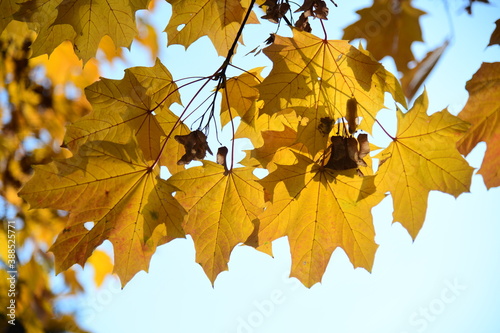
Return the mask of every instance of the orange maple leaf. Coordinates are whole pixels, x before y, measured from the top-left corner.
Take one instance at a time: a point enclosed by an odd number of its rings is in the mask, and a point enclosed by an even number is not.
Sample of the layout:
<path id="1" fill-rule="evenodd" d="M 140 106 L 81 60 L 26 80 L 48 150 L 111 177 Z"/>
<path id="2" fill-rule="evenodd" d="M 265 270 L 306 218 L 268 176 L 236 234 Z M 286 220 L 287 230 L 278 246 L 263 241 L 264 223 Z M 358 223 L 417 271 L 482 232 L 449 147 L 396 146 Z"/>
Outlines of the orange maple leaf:
<path id="1" fill-rule="evenodd" d="M 481 140 L 487 143 L 487 150 L 481 168 L 478 173 L 482 175 L 485 183 L 488 188 L 500 186 L 499 158 L 500 154 L 500 63 L 483 63 L 480 68 L 466 84 L 466 88 L 469 93 L 469 98 L 466 105 L 463 110 L 459 113 L 458 117 L 472 124 L 472 127 L 458 143 L 458 148 L 461 153 L 467 155 Z"/>

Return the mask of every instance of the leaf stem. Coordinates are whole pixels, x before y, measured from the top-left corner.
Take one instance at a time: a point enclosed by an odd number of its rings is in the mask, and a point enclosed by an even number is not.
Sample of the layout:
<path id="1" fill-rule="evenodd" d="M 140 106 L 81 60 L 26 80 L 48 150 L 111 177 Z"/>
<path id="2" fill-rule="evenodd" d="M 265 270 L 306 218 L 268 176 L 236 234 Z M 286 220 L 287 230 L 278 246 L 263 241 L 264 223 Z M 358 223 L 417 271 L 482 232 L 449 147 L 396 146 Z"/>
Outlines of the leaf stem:
<path id="1" fill-rule="evenodd" d="M 328 39 L 328 37 L 326 29 L 323 22 L 323 19 L 320 19 L 321 26 L 323 30 L 324 34 L 324 40 L 327 41 Z"/>
<path id="2" fill-rule="evenodd" d="M 379 126 L 380 126 L 384 133 L 394 141 L 396 141 L 396 138 L 390 135 L 382 125 L 376 118 L 375 121 Z"/>

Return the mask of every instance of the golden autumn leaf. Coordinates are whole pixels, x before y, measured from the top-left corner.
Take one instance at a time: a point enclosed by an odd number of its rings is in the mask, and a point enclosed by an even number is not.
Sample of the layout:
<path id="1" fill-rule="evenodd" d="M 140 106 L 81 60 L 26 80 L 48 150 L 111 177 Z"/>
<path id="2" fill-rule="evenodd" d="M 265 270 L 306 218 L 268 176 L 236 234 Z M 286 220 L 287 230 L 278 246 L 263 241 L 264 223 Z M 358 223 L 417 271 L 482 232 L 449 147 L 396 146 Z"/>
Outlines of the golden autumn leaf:
<path id="1" fill-rule="evenodd" d="M 15 19 L 27 22 L 37 27 L 39 34 L 32 47 L 35 56 L 47 53 L 51 54 L 54 49 L 65 40 L 69 40 L 73 43 L 76 53 L 85 63 L 96 54 L 101 39 L 106 35 L 111 37 L 116 47 L 129 47 L 133 39 L 137 34 L 135 19 L 136 10 L 147 9 L 150 0 L 109 1 L 105 0 L 30 0 L 22 3 L 19 11 L 14 15 Z"/>
<path id="2" fill-rule="evenodd" d="M 70 42 L 67 41 L 62 43 L 54 49 L 50 56 L 44 55 L 30 59 L 30 63 L 34 66 L 44 66 L 46 71 L 46 75 L 51 81 L 54 86 L 62 85 L 69 81 L 73 83 L 77 88 L 83 89 L 99 79 L 99 71 L 97 62 L 94 59 L 86 63 L 83 67 L 82 62 L 76 55 Z"/>
<path id="3" fill-rule="evenodd" d="M 219 165 L 209 161 L 203 161 L 203 167 L 194 167 L 178 173 L 169 178 L 168 183 L 178 189 L 175 197 L 187 211 L 187 215 L 183 225 L 184 231 L 192 236 L 196 250 L 196 261 L 200 263 L 209 279 L 213 283 L 220 272 L 227 270 L 227 264 L 232 250 L 238 243 L 245 243 L 254 230 L 254 224 L 258 215 L 262 212 L 264 205 L 262 189 L 252 172 L 254 168 L 240 168 L 232 169 L 227 173 L 223 165 Z"/>
<path id="4" fill-rule="evenodd" d="M 466 105 L 463 110 L 459 113 L 458 117 L 472 124 L 471 128 L 462 138 L 458 143 L 458 149 L 462 154 L 467 155 L 479 142 L 484 141 L 487 145 L 487 150 L 480 170 L 477 172 L 482 175 L 487 188 L 495 187 L 500 185 L 499 159 L 500 153 L 500 63 L 483 63 L 480 68 L 466 84 L 466 88 L 469 93 L 469 98 Z"/>
<path id="5" fill-rule="evenodd" d="M 101 250 L 97 249 L 92 254 L 87 260 L 86 264 L 91 264 L 94 269 L 94 280 L 97 287 L 101 286 L 106 276 L 112 273 L 113 269 L 113 265 L 112 260 L 109 255 L 105 252 Z"/>
<path id="6" fill-rule="evenodd" d="M 397 110 L 397 132 L 390 145 L 376 156 L 380 161 L 379 167 L 376 177 L 377 190 L 384 192 L 389 191 L 393 199 L 394 210 L 393 215 L 393 222 L 400 222 L 406 229 L 414 240 L 425 221 L 428 193 L 432 190 L 437 190 L 458 197 L 461 193 L 469 191 L 473 170 L 459 153 L 456 148 L 456 143 L 463 133 L 468 130 L 469 125 L 457 117 L 450 114 L 446 109 L 428 116 L 426 112 L 428 104 L 426 91 L 417 98 L 412 108 L 406 113 Z"/>
<path id="7" fill-rule="evenodd" d="M 124 285 L 140 270 L 148 270 L 150 260 L 158 246 L 189 233 L 194 241 L 196 258 L 213 285 L 220 272 L 227 270 L 232 250 L 240 243 L 270 254 L 272 241 L 287 236 L 292 258 L 291 274 L 309 288 L 321 280 L 334 250 L 342 247 L 354 266 L 372 270 L 377 247 L 371 211 L 389 192 L 394 202 L 393 222 L 400 222 L 415 239 L 425 218 L 429 190 L 437 190 L 457 196 L 469 190 L 472 170 L 455 147 L 469 125 L 445 110 L 427 116 L 427 97 L 425 92 L 407 113 L 397 110 L 398 129 L 389 146 L 376 156 L 381 161 L 375 176 L 370 153 L 376 147 L 370 143 L 374 125 L 386 126 L 377 116 L 386 103 L 395 102 L 407 109 L 405 96 L 412 97 L 439 59 L 447 44 L 433 51 L 411 69 L 413 42 L 422 40 L 419 19 L 423 12 L 413 7 L 411 1 L 374 0 L 373 6 L 359 11 L 360 20 L 344 30 L 347 38 L 367 38 L 368 50 L 350 45 L 347 40 L 329 40 L 323 24 L 324 39 L 308 33 L 308 17 L 323 22 L 329 12 L 326 1 L 306 0 L 294 3 L 272 0 L 169 0 L 171 15 L 166 26 L 168 45 L 179 44 L 187 48 L 201 37 L 208 36 L 219 55 L 226 57 L 214 74 L 201 77 L 179 77 L 176 82 L 167 68 L 157 60 L 154 66 L 128 68 L 121 80 L 97 78 L 96 51 L 99 47 L 112 60 L 123 47 L 129 47 L 133 38 L 151 48 L 153 58 L 158 51 L 157 32 L 148 22 L 136 22 L 136 11 L 153 7 L 151 0 L 19 0 L 14 6 L 0 1 L 0 27 L 9 24 L 2 37 L 17 29 L 24 31 L 14 39 L 21 57 L 11 59 L 0 66 L 7 79 L 0 86 L 9 97 L 9 104 L 24 106 L 12 112 L 16 147 L 0 153 L 6 159 L 9 188 L 0 194 L 13 204 L 28 206 L 14 194 L 27 181 L 19 194 L 34 208 L 50 207 L 40 219 L 49 219 L 58 210 L 69 211 L 69 215 L 52 219 L 52 230 L 33 223 L 35 216 L 24 215 L 32 234 L 55 254 L 56 272 L 67 271 L 72 265 L 90 263 L 96 270 L 95 282 L 100 285 L 112 266 Z M 497 125 L 498 67 L 487 65 L 467 85 L 472 98 L 461 116 L 474 124 L 473 129 L 458 145 L 465 152 L 482 140 L 489 143 L 481 171 L 489 187 L 498 176 L 500 130 Z M 265 11 L 264 19 L 301 28 L 292 28 L 293 38 L 274 34 L 249 54 L 263 52 L 274 65 L 266 77 L 262 67 L 246 70 L 232 63 L 245 24 L 257 23 L 255 3 Z M 65 85 L 73 89 L 90 112 L 48 116 L 50 107 L 39 108 L 43 104 L 69 112 L 78 108 L 76 103 L 43 100 L 47 90 L 64 90 Z M 41 142 L 45 136 L 37 130 L 46 127 L 51 138 L 46 153 L 31 153 L 30 164 L 17 158 L 16 149 L 23 148 L 22 140 L 34 136 Z M 248 138 L 255 149 L 248 149 L 241 168 L 233 168 L 236 144 L 224 142 L 228 128 L 233 139 Z M 29 67 L 40 65 L 54 86 L 29 86 L 36 80 Z M 377 61 L 389 54 L 403 75 L 402 84 Z M 52 151 L 59 146 L 64 130 L 54 131 L 52 118 L 69 125 L 59 155 Z M 107 239 L 114 245 L 114 265 L 97 247 Z M 174 103 L 181 104 L 180 90 L 193 94 L 178 116 L 171 111 Z M 78 291 L 79 285 L 72 271 L 67 272 L 65 281 Z M 258 167 L 270 174 L 259 180 L 253 173 Z M 202 160 L 203 166 L 183 167 L 194 160 Z M 34 176 L 28 181 L 32 164 L 49 163 L 36 166 Z M 228 72 L 238 69 L 243 73 L 229 79 Z M 223 137 L 211 125 L 225 127 Z M 13 145 L 1 136 L 0 147 Z M 477 118 L 486 118 L 489 124 L 474 123 Z M 214 135 L 222 147 L 214 148 Z M 183 124 L 189 118 L 191 130 Z"/>
<path id="8" fill-rule="evenodd" d="M 183 134 L 187 131 L 186 125 L 181 124 L 179 118 L 169 110 L 169 106 L 175 102 L 180 103 L 180 97 L 175 84 L 169 71 L 158 60 L 153 67 L 136 67 L 125 70 L 125 75 L 122 80 L 102 79 L 85 89 L 87 98 L 94 108 L 92 112 L 69 126 L 65 139 L 65 145 L 74 151 L 80 146 L 86 142 L 94 140 L 104 140 L 119 143 L 127 143 L 131 135 L 135 135 L 144 156 L 147 160 L 154 160 L 160 157 L 161 164 L 167 166 L 172 174 L 181 169 L 176 163 L 181 155 L 177 143 L 173 140 L 173 136 Z"/>
<path id="9" fill-rule="evenodd" d="M 242 117 L 235 134 L 235 138 L 248 138 L 252 143 L 254 147 L 261 147 L 265 144 L 264 137 L 264 132 L 276 132 L 285 131 L 286 127 L 296 132 L 299 122 L 295 112 L 291 109 L 284 110 L 277 112 L 272 115 L 264 114 L 260 114 L 260 105 L 262 105 L 261 101 L 255 103 L 250 111 L 248 112 Z"/>
<path id="10" fill-rule="evenodd" d="M 257 86 L 263 79 L 260 73 L 264 68 L 260 67 L 244 73 L 236 77 L 231 78 L 226 81 L 221 100 L 221 125 L 224 126 L 233 118 L 237 116 L 243 117 L 252 110 L 255 110 L 255 101 L 259 98 L 259 93 Z M 232 116 L 230 118 L 230 111 Z"/>
<path id="11" fill-rule="evenodd" d="M 227 80 L 222 94 L 221 107 L 221 125 L 224 126 L 234 117 L 239 116 L 241 120 L 235 134 L 235 138 L 249 138 L 254 147 L 261 147 L 264 143 L 264 139 L 262 133 L 266 131 L 284 131 L 286 125 L 290 128 L 296 130 L 298 125 L 298 120 L 295 113 L 292 109 L 283 110 L 270 115 L 260 112 L 263 102 L 259 100 L 259 92 L 256 86 L 264 80 L 260 75 L 262 68 L 257 68 Z"/>
<path id="12" fill-rule="evenodd" d="M 356 12 L 361 16 L 359 20 L 344 29 L 343 39 L 350 40 L 360 38 L 366 39 L 367 43 L 367 50 L 371 52 L 376 59 L 380 60 L 388 55 L 392 57 L 396 63 L 398 70 L 405 72 L 408 68 L 408 63 L 415 59 L 410 46 L 415 42 L 422 41 L 422 34 L 419 22 L 419 17 L 426 13 L 413 7 L 410 1 L 374 0 L 372 7 L 362 9 Z"/>
<path id="13" fill-rule="evenodd" d="M 286 165 L 295 163 L 296 158 L 292 151 L 299 151 L 307 154 L 307 150 L 299 143 L 295 143 L 297 132 L 287 126 L 285 126 L 283 131 L 275 131 L 271 130 L 262 132 L 262 136 L 264 143 L 261 147 L 246 151 L 246 157 L 240 162 L 242 165 L 254 167 L 263 167 L 270 171 L 274 171 L 276 168 L 276 164 L 286 164 Z"/>
<path id="14" fill-rule="evenodd" d="M 151 58 L 154 62 L 157 57 L 158 57 L 159 51 L 158 35 L 153 25 L 150 23 L 142 19 L 138 20 L 138 36 L 136 36 L 136 40 L 148 49 L 151 53 Z"/>
<path id="15" fill-rule="evenodd" d="M 333 251 L 339 247 L 344 250 L 355 267 L 362 267 L 370 271 L 372 267 L 377 246 L 374 240 L 375 235 L 371 213 L 371 208 L 379 203 L 384 195 L 376 191 L 373 176 L 361 177 L 357 176 L 354 170 L 338 172 L 318 165 L 306 157 L 298 155 L 298 163 L 291 166 L 283 167 L 278 166 L 277 170 L 270 174 L 272 181 L 267 182 L 265 177 L 262 182 L 272 188 L 274 193 L 272 202 L 260 216 L 260 224 L 258 236 L 259 244 L 265 244 L 283 236 L 288 236 L 292 260 L 291 276 L 298 278 L 306 287 L 310 287 L 321 280 Z"/>
<path id="16" fill-rule="evenodd" d="M 104 36 L 101 40 L 99 44 L 99 50 L 103 53 L 105 58 L 108 62 L 112 62 L 116 59 L 124 59 L 124 55 L 123 50 L 122 48 L 117 48 L 114 44 L 112 39 L 108 36 Z"/>
<path id="17" fill-rule="evenodd" d="M 69 220 L 66 226 L 50 249 L 55 255 L 57 273 L 65 270 L 77 263 L 83 266 L 92 253 L 104 240 L 109 239 L 114 246 L 115 260 L 114 272 L 119 276 L 123 286 L 139 271 L 148 269 L 150 259 L 157 246 L 167 242 L 173 238 L 184 237 L 181 222 L 185 214 L 184 210 L 171 195 L 173 189 L 163 180 L 159 178 L 159 168 L 153 168 L 150 162 L 143 157 L 134 140 L 126 144 L 120 144 L 107 141 L 91 141 L 80 147 L 79 154 L 68 159 L 58 160 L 46 165 L 37 166 L 33 178 L 20 190 L 20 195 L 34 208 L 52 208 L 69 211 Z M 93 221 L 93 226 L 89 227 L 84 224 Z"/>
<path id="18" fill-rule="evenodd" d="M 274 44 L 264 49 L 264 53 L 273 61 L 273 67 L 270 73 L 259 86 L 260 98 L 265 102 L 262 112 L 270 115 L 281 110 L 291 108 L 303 119 L 298 127 L 297 142 L 303 143 L 313 156 L 327 146 L 328 135 L 317 129 L 321 124 L 321 119 L 327 117 L 337 120 L 347 117 L 347 101 L 354 97 L 357 102 L 357 116 L 363 118 L 357 127 L 370 133 L 378 111 L 384 107 L 384 93 L 389 92 L 397 102 L 407 105 L 397 78 L 388 72 L 365 51 L 356 49 L 346 41 L 332 41 L 324 40 L 308 33 L 294 29 L 294 38 L 275 36 Z M 346 121 L 343 126 L 344 131 L 347 127 Z"/>
<path id="19" fill-rule="evenodd" d="M 168 37 L 168 45 L 177 44 L 183 45 L 187 48 L 194 42 L 201 37 L 208 36 L 220 56 L 226 56 L 234 41 L 238 31 L 250 4 L 250 0 L 167 0 L 172 6 L 172 10 L 173 14 L 165 30 Z M 255 18 L 249 22 L 255 22 Z"/>

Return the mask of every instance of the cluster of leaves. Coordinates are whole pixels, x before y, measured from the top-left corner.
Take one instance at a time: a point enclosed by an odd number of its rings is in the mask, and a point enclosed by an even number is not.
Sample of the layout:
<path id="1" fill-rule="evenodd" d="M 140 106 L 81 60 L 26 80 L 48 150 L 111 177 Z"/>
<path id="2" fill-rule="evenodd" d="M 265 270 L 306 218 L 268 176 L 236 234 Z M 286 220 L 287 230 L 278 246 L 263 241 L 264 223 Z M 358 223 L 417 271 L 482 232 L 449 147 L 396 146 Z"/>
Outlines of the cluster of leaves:
<path id="1" fill-rule="evenodd" d="M 82 69 L 82 61 L 75 55 L 72 44 L 65 41 L 52 51 L 49 59 L 46 54 L 34 58 L 31 48 L 38 35 L 27 24 L 13 20 L 7 24 L 2 20 L 2 31 L 0 35 L 0 75 L 3 79 L 0 83 L 0 116 L 1 120 L 0 139 L 0 215 L 3 222 L 0 231 L 0 261 L 1 289 L 7 291 L 10 287 L 7 271 L 17 271 L 16 300 L 16 325 L 12 327 L 3 313 L 0 329 L 32 332 L 65 331 L 82 332 L 70 313 L 59 313 L 55 305 L 59 300 L 80 295 L 84 291 L 73 268 L 62 273 L 63 290 L 54 290 L 50 274 L 54 268 L 53 257 L 47 254 L 47 250 L 67 223 L 67 213 L 53 209 L 30 210 L 28 204 L 16 194 L 32 175 L 32 165 L 49 163 L 54 158 L 65 158 L 69 154 L 60 148 L 65 132 L 65 124 L 78 120 L 92 108 L 81 91 L 99 78 L 97 61 L 93 58 Z M 101 285 L 105 275 L 112 271 L 111 258 L 104 252 L 98 249 L 87 262 L 94 267 L 96 285 Z M 0 297 L 0 306 L 5 310 L 10 303 L 10 297 L 6 291 Z M 15 243 L 16 257 L 11 254 L 13 239 Z M 147 43 L 147 35 L 143 33 L 141 43 Z M 106 52 L 107 43 L 101 43 L 100 47 Z M 11 5 L 3 1 L 2 6 Z"/>
<path id="2" fill-rule="evenodd" d="M 49 250 L 55 254 L 56 272 L 66 271 L 76 263 L 83 265 L 104 240 L 110 240 L 114 248 L 114 271 L 125 285 L 139 270 L 147 270 L 156 247 L 188 234 L 193 238 L 197 259 L 212 283 L 227 266 L 233 247 L 242 243 L 269 254 L 273 240 L 287 235 L 292 257 L 291 275 L 309 287 L 320 281 L 334 249 L 342 248 L 355 266 L 371 270 L 377 246 L 371 211 L 389 192 L 394 202 L 393 220 L 402 224 L 414 239 L 423 225 L 429 191 L 436 190 L 456 196 L 469 190 L 473 170 L 455 147 L 460 139 L 464 152 L 481 140 L 498 141 L 498 122 L 483 138 L 471 132 L 468 123 L 444 110 L 427 115 L 427 98 L 425 90 L 407 112 L 407 97 L 411 98 L 439 57 L 432 53 L 423 70 L 416 69 L 412 74 L 407 64 L 414 59 L 410 49 L 412 42 L 421 39 L 418 18 L 422 12 L 412 7 L 410 1 L 375 0 L 373 10 L 360 11 L 361 20 L 345 30 L 345 38 L 365 37 L 368 41 L 368 50 L 354 47 L 345 40 L 329 40 L 323 24 L 329 13 L 326 1 L 306 0 L 296 10 L 288 1 L 272 0 L 262 1 L 248 0 L 170 0 L 172 15 L 166 27 L 168 45 L 181 44 L 187 48 L 200 37 L 208 35 L 219 55 L 227 56 L 222 65 L 211 76 L 178 83 L 159 60 L 151 67 L 128 68 L 122 80 L 101 79 L 84 89 L 93 110 L 68 125 L 63 144 L 67 156 L 36 167 L 34 175 L 19 193 L 33 208 L 51 208 L 69 211 L 67 223 Z M 13 19 L 26 21 L 40 31 L 32 46 L 33 54 L 49 53 L 64 40 L 71 40 L 76 53 L 85 63 L 93 56 L 102 37 L 108 35 L 116 46 L 129 47 L 135 32 L 134 13 L 147 7 L 148 0 L 123 3 L 117 8 L 96 2 L 60 0 L 44 1 L 28 0 L 9 8 Z M 262 68 L 247 69 L 241 75 L 228 78 L 226 74 L 245 25 L 258 22 L 259 7 L 264 11 L 262 18 L 291 27 L 293 38 L 273 34 L 263 52 L 274 64 L 266 78 L 261 75 Z M 205 139 L 219 100 L 221 125 L 230 124 L 233 135 L 230 149 L 220 147 L 215 163 L 204 159 L 211 151 Z M 403 22 L 409 27 L 402 36 L 383 33 L 372 36 L 351 35 L 361 25 L 365 28 L 379 8 L 390 8 L 383 19 L 389 32 Z M 377 116 L 388 93 L 398 106 L 396 133 L 388 133 Z M 412 75 L 412 88 L 403 90 L 397 78 L 377 61 L 384 56 L 376 44 L 391 46 L 384 48 L 405 75 Z M 169 109 L 179 100 L 183 88 L 196 82 L 202 86 L 178 116 Z M 249 138 L 254 146 L 240 163 L 244 167 L 234 167 L 234 141 L 238 138 Z M 375 126 L 379 126 L 392 141 L 386 148 L 375 147 L 368 142 Z M 210 106 L 204 111 L 196 104 L 198 95 L 211 88 L 216 85 L 209 95 Z M 194 113 L 200 113 L 198 129 L 191 132 L 184 122 Z M 312 34 L 311 21 L 320 22 L 322 38 Z M 485 85 L 470 83 L 470 90 L 482 95 Z M 253 174 L 257 168 L 266 169 L 269 174 L 260 180 Z M 492 80 L 498 85 L 497 77 L 486 77 L 486 70 L 475 81 Z M 191 160 L 202 160 L 203 166 L 184 168 Z M 160 177 L 161 166 L 169 170 L 169 177 Z M 498 108 L 488 111 L 498 120 Z M 237 129 L 234 120 L 237 116 L 241 120 Z M 368 153 L 380 149 L 374 157 Z"/>
<path id="3" fill-rule="evenodd" d="M 74 121 L 90 109 L 88 103 L 82 99 L 69 99 L 60 91 L 59 86 L 67 80 L 59 70 L 60 68 L 71 69 L 78 75 L 82 72 L 81 64 L 72 53 L 71 45 L 65 44 L 54 51 L 50 62 L 46 56 L 35 59 L 29 59 L 29 50 L 34 34 L 24 25 L 17 22 L 11 25 L 0 35 L 0 72 L 3 79 L 0 88 L 0 92 L 10 97 L 1 101 L 2 122 L 0 142 L 0 184 L 2 227 L 0 231 L 0 287 L 4 292 L 0 297 L 0 304 L 4 310 L 10 303 L 8 292 L 10 284 L 8 271 L 17 271 L 18 277 L 16 289 L 16 326 L 19 331 L 39 332 L 62 330 L 70 326 L 75 331 L 79 331 L 78 326 L 71 315 L 60 315 L 54 312 L 54 302 L 62 297 L 73 295 L 81 292 L 82 288 L 76 279 L 74 270 L 66 270 L 63 275 L 67 289 L 62 293 L 53 293 L 47 272 L 53 265 L 53 259 L 45 253 L 47 249 L 64 226 L 66 222 L 64 215 L 54 210 L 28 210 L 28 205 L 16 195 L 20 187 L 29 179 L 32 172 L 31 165 L 50 162 L 52 158 L 60 156 L 57 147 L 64 134 L 64 122 Z M 9 252 L 13 234 L 14 224 L 8 224 L 7 219 L 15 221 L 15 243 L 18 253 L 26 252 L 22 258 Z M 83 77 L 74 82 L 82 87 L 91 83 Z M 96 67 L 89 66 L 87 70 L 88 75 L 93 75 L 97 79 Z M 12 327 L 8 322 L 8 318 L 2 316 L 2 328 Z M 46 76 L 38 75 L 42 65 L 46 72 Z"/>

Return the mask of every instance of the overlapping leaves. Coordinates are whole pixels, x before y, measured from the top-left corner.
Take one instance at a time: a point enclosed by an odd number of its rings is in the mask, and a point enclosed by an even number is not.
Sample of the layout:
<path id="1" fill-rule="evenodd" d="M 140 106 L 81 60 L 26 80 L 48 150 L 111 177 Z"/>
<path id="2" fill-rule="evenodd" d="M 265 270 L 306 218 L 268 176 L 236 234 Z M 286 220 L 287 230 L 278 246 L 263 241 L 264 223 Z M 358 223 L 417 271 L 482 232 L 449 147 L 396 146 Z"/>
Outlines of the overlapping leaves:
<path id="1" fill-rule="evenodd" d="M 305 32 L 294 30 L 294 38 L 276 37 L 274 43 L 263 51 L 273 62 L 272 71 L 259 87 L 260 97 L 265 102 L 262 112 L 271 115 L 281 110 L 292 108 L 302 119 L 301 124 L 298 128 L 297 140 L 304 144 L 312 155 L 325 148 L 330 134 L 318 131 L 322 117 L 336 120 L 347 117 L 347 103 L 349 99 L 355 98 L 357 102 L 358 116 L 363 119 L 358 127 L 370 133 L 378 111 L 384 107 L 384 93 L 389 91 L 397 102 L 406 105 L 405 98 L 395 77 L 388 72 L 365 51 L 356 49 L 346 41 L 327 41 Z"/>
<path id="2" fill-rule="evenodd" d="M 22 3 L 18 11 L 12 14 L 14 19 L 30 23 L 38 32 L 38 36 L 32 47 L 35 56 L 46 53 L 50 54 L 57 46 L 66 40 L 72 41 L 76 54 L 86 62 L 95 55 L 102 37 L 110 36 L 117 47 L 129 47 L 133 39 L 138 34 L 135 22 L 135 14 L 137 10 L 146 9 L 150 0 L 111 1 L 101 0 L 29 0 Z"/>
<path id="3" fill-rule="evenodd" d="M 21 195 L 34 207 L 48 207 L 70 211 L 70 221 L 51 249 L 56 256 L 56 267 L 59 271 L 64 270 L 76 263 L 83 265 L 94 249 L 106 239 L 111 241 L 115 248 L 115 270 L 124 284 L 141 269 L 147 270 L 150 258 L 157 246 L 172 239 L 185 236 L 181 224 L 185 211 L 171 194 L 174 189 L 158 176 L 160 165 L 168 166 L 173 174 L 182 168 L 175 163 L 181 155 L 182 148 L 173 140 L 174 134 L 183 134 L 187 129 L 168 108 L 173 102 L 179 102 L 179 96 L 170 74 L 161 63 L 157 62 L 153 68 L 138 67 L 127 70 L 122 80 L 103 79 L 86 88 L 87 96 L 94 110 L 68 127 L 65 143 L 75 155 L 71 158 L 54 162 L 37 168 L 34 176 L 21 191 Z M 93 221 L 94 225 L 89 231 L 84 224 Z"/>
<path id="4" fill-rule="evenodd" d="M 35 175 L 20 193 L 34 207 L 50 207 L 70 211 L 69 222 L 51 249 L 55 253 L 58 270 L 64 270 L 76 263 L 83 265 L 97 246 L 108 238 L 115 249 L 115 269 L 124 284 L 138 271 L 147 269 L 156 247 L 184 234 L 191 234 L 196 250 L 196 258 L 213 284 L 220 271 L 225 271 L 233 248 L 241 243 L 267 250 L 273 240 L 287 235 L 292 255 L 292 275 L 309 287 L 320 281 L 334 249 L 342 248 L 355 266 L 371 270 L 377 248 L 371 210 L 389 192 L 394 199 L 394 217 L 415 237 L 424 222 L 428 191 L 437 190 L 457 196 L 469 188 L 472 170 L 454 147 L 469 126 L 445 110 L 428 116 L 426 94 L 422 95 L 407 114 L 397 110 L 398 129 L 391 144 L 377 156 L 381 161 L 376 174 L 372 171 L 367 138 L 375 124 L 382 125 L 377 116 L 388 94 L 406 109 L 406 100 L 399 83 L 370 53 L 347 42 L 322 39 L 294 28 L 292 37 L 273 36 L 271 45 L 263 50 L 273 63 L 272 71 L 263 79 L 260 67 L 226 80 L 224 68 L 206 80 L 219 79 L 218 92 L 222 92 L 221 122 L 224 126 L 239 116 L 241 121 L 234 135 L 249 138 L 254 146 L 242 162 L 245 168 L 235 168 L 233 163 L 203 161 L 203 165 L 184 170 L 184 164 L 205 158 L 208 145 L 201 130 L 190 132 L 169 108 L 172 103 L 180 103 L 178 88 L 168 71 L 159 61 L 151 68 L 138 67 L 127 70 L 122 80 L 103 79 L 87 88 L 86 94 L 93 108 L 92 112 L 69 126 L 64 143 L 74 156 L 36 168 Z M 198 1 L 172 1 L 172 17 L 167 27 L 168 43 L 188 46 L 200 37 L 209 36 L 220 55 L 225 55 L 231 49 L 251 2 L 210 0 Z M 92 28 L 74 18 L 76 7 L 68 7 L 72 2 L 63 0 L 54 22 L 72 22 L 88 38 Z M 252 174 L 256 166 L 271 172 L 260 181 Z M 159 177 L 160 166 L 166 166 L 172 176 L 165 180 Z M 413 23 L 418 22 L 419 11 L 406 8 L 412 16 Z M 358 144 L 363 145 L 363 157 L 359 157 Z M 85 47 L 92 49 L 94 42 L 86 41 Z M 404 65 L 411 59 L 405 50 Z M 311 1 L 311 8 L 324 8 Z M 33 0 L 21 5 L 27 10 Z"/>

